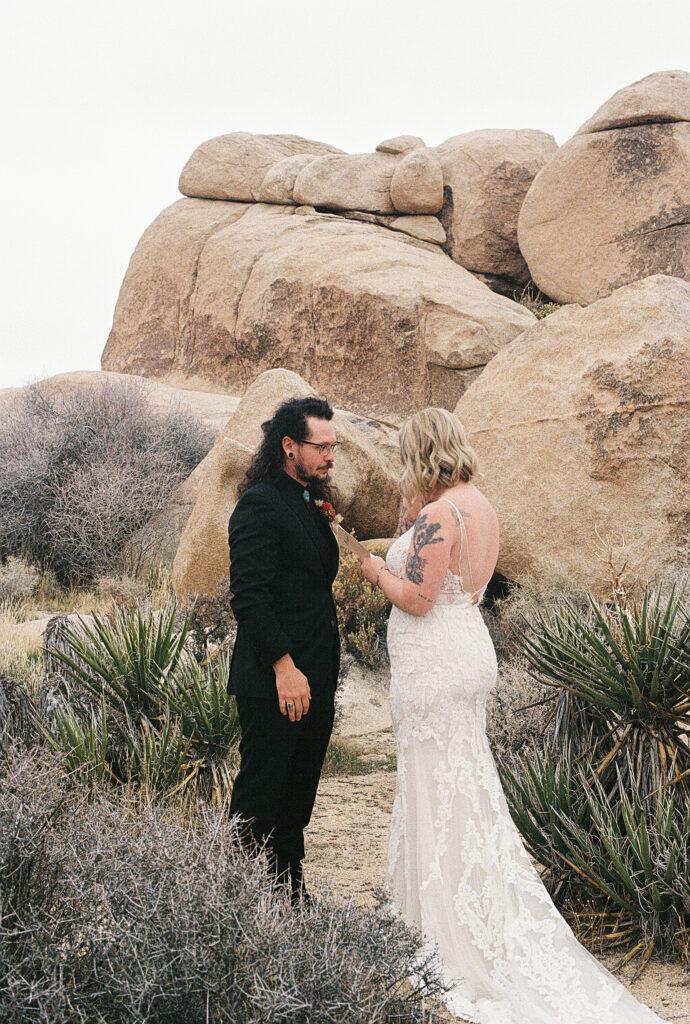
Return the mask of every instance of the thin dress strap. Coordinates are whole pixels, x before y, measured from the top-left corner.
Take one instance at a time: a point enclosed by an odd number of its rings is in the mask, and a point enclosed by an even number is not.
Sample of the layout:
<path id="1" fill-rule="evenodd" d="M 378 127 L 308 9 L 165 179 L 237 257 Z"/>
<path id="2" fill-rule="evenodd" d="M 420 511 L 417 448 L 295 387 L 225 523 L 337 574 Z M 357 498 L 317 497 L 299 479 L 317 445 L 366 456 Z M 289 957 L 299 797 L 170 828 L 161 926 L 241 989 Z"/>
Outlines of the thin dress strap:
<path id="1" fill-rule="evenodd" d="M 480 591 L 474 589 L 474 582 L 472 573 L 467 534 L 462 515 L 454 502 L 446 498 L 442 497 L 439 499 L 448 503 L 454 509 L 461 530 L 462 540 L 467 556 L 467 561 L 469 580 L 472 589 L 469 593 L 472 598 Z"/>

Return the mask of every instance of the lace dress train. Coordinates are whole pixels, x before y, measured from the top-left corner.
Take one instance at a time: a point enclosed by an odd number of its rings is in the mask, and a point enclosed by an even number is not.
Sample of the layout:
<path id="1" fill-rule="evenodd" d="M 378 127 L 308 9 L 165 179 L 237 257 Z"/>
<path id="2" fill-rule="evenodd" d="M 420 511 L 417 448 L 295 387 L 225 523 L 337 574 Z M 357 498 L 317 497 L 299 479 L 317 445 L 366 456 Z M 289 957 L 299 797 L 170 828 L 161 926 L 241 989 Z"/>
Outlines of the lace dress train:
<path id="1" fill-rule="evenodd" d="M 445 1000 L 454 1015 L 479 1024 L 658 1024 L 662 1020 L 640 1003 L 580 944 L 553 904 L 527 854 L 511 818 L 485 732 L 485 702 L 497 674 L 494 648 L 473 594 L 463 591 L 461 578 L 448 571 L 434 609 L 419 618 L 393 608 L 387 631 L 391 666 L 391 710 L 397 747 L 398 769 L 387 865 L 387 887 L 396 910 L 437 946 L 450 990 Z M 390 570 L 403 577 L 411 535 L 409 530 L 390 547 L 387 560 Z"/>

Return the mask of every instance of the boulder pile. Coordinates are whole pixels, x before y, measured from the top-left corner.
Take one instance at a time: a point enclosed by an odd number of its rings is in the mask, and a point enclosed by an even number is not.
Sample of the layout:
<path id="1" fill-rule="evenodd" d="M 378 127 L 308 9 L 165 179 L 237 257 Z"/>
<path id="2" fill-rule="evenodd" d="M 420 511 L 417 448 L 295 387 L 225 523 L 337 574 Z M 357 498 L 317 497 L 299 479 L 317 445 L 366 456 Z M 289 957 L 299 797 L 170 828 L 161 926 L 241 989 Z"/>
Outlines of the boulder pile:
<path id="1" fill-rule="evenodd" d="M 183 532 L 174 564 L 178 592 L 208 591 L 227 569 L 225 532 L 238 485 L 260 436 L 259 427 L 281 398 L 318 391 L 338 409 L 336 429 L 346 443 L 335 473 L 346 523 L 363 539 L 390 534 L 398 506 L 396 428 L 407 414 L 429 404 L 456 410 L 480 455 L 487 494 L 498 510 L 503 535 L 499 570 L 508 578 L 559 571 L 597 590 L 601 536 L 622 539 L 631 568 L 644 580 L 690 559 L 688 515 L 688 397 L 690 389 L 690 73 L 665 70 L 627 86 L 608 99 L 561 148 L 544 132 L 530 129 L 473 131 L 429 147 L 416 134 L 387 138 L 370 153 L 347 154 L 332 146 L 291 135 L 226 134 L 205 142 L 189 157 L 179 180 L 183 197 L 162 212 L 144 233 L 129 263 L 102 360 L 104 370 L 155 378 L 168 386 L 234 395 L 239 403 L 207 458 L 180 489 L 169 522 Z M 536 289 L 562 307 L 539 322 L 527 306 Z"/>
<path id="2" fill-rule="evenodd" d="M 536 321 L 526 308 L 494 292 L 435 247 L 379 225 L 283 205 L 186 198 L 165 210 L 145 233 L 130 262 L 103 357 L 102 367 L 208 390 L 220 388 L 237 395 L 263 370 L 281 367 L 295 371 L 338 406 L 395 421 L 421 405 L 434 404 L 452 408 L 463 390 L 501 348 Z"/>

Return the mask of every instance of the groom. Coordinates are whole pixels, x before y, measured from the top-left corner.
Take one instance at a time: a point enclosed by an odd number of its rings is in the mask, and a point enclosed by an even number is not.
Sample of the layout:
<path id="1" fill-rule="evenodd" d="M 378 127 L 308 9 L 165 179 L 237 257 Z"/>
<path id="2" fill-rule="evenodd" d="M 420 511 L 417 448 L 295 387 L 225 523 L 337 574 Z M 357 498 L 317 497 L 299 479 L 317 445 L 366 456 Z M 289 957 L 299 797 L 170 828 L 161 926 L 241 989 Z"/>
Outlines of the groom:
<path id="1" fill-rule="evenodd" d="M 230 673 L 229 692 L 235 694 L 241 731 L 240 769 L 233 788 L 230 811 L 245 821 L 245 842 L 266 843 L 271 865 L 277 877 L 290 883 L 293 903 L 305 895 L 302 877 L 303 832 L 311 816 L 324 757 L 332 730 L 340 648 L 336 612 L 331 590 L 338 568 L 338 544 L 314 500 L 326 498 L 336 443 L 332 408 L 322 398 L 308 397 L 284 402 L 262 426 L 264 438 L 239 489 L 239 500 L 229 522 L 231 604 L 238 626 Z"/>

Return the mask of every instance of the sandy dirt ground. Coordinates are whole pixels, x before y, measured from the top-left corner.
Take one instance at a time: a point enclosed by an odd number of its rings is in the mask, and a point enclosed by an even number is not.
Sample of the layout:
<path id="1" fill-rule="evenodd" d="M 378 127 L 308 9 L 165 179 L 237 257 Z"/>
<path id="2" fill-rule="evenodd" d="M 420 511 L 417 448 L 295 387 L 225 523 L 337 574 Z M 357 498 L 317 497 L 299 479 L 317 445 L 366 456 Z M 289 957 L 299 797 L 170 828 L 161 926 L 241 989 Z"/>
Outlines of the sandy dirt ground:
<path id="1" fill-rule="evenodd" d="M 395 789 L 394 772 L 377 770 L 365 775 L 329 777 L 322 779 L 312 820 L 306 836 L 307 854 L 305 873 L 309 884 L 327 885 L 335 895 L 367 903 L 372 903 L 375 889 L 384 885 L 389 822 Z M 361 749 L 374 756 L 393 752 L 395 748 L 387 707 L 386 681 L 382 676 L 370 677 L 355 673 L 346 679 L 344 706 L 339 728 L 340 735 L 351 737 Z M 617 977 L 629 986 L 637 999 L 651 1007 L 663 1020 L 680 1024 L 690 1024 L 690 977 L 679 963 L 665 963 L 652 961 L 632 987 L 629 982 L 636 966 L 627 965 Z M 616 963 L 620 955 L 601 960 L 610 970 Z M 375 731 L 364 732 L 363 722 L 373 726 Z"/>

